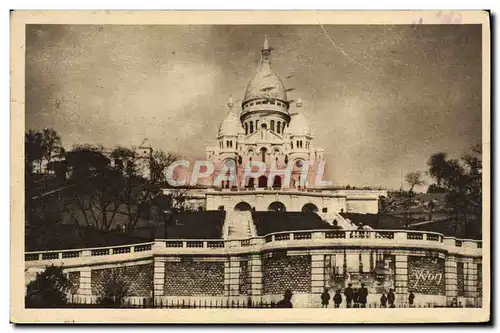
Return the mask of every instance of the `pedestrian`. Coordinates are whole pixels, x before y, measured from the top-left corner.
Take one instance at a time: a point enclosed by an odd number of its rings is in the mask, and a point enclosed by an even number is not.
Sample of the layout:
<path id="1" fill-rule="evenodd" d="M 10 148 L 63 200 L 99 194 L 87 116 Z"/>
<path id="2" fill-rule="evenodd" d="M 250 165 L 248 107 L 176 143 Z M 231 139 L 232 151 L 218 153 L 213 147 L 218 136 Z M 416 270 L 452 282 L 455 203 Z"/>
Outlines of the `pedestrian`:
<path id="1" fill-rule="evenodd" d="M 388 300 L 386 295 L 384 294 L 386 293 L 383 293 L 380 299 L 381 307 L 382 308 L 386 308 L 387 306 L 387 302 Z"/>
<path id="2" fill-rule="evenodd" d="M 344 289 L 344 294 L 346 297 L 346 306 L 347 308 L 351 308 L 354 295 L 354 292 L 352 288 L 352 283 L 348 283 L 348 287 Z"/>
<path id="3" fill-rule="evenodd" d="M 361 308 L 365 308 L 366 306 L 368 293 L 368 289 L 366 288 L 364 282 L 363 284 L 362 282 L 361 287 L 358 292 L 358 298 L 360 305 Z"/>
<path id="4" fill-rule="evenodd" d="M 341 289 L 337 289 L 333 299 L 335 308 L 339 308 L 342 301 Z"/>
<path id="5" fill-rule="evenodd" d="M 353 292 L 353 307 L 355 308 L 359 308 L 359 289 L 357 289 L 355 288 Z"/>
<path id="6" fill-rule="evenodd" d="M 414 302 L 415 296 L 411 290 L 408 298 L 410 308 L 411 307 L 415 306 L 414 305 Z"/>
<path id="7" fill-rule="evenodd" d="M 327 308 L 329 303 L 329 301 L 331 297 L 328 291 L 328 288 L 325 288 L 323 293 L 321 294 L 322 308 Z"/>
<path id="8" fill-rule="evenodd" d="M 395 300 L 395 296 L 393 290 L 394 289 L 390 289 L 388 294 L 387 297 L 388 303 L 390 308 L 394 308 L 395 306 L 394 304 Z"/>
<path id="9" fill-rule="evenodd" d="M 289 289 L 285 290 L 285 291 L 283 299 L 279 301 L 276 305 L 276 308 L 293 308 L 293 305 L 291 301 L 293 295 L 291 290 Z"/>

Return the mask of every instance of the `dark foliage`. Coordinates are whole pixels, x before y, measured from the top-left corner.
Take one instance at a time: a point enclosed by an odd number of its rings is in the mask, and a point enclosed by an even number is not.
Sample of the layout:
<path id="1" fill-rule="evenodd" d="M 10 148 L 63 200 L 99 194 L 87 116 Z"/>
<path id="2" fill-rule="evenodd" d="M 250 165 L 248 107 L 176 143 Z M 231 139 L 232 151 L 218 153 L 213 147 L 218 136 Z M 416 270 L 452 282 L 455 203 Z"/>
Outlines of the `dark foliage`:
<path id="1" fill-rule="evenodd" d="M 61 306 L 67 303 L 67 298 L 66 294 L 72 285 L 63 273 L 62 267 L 54 266 L 49 266 L 42 272 L 37 274 L 36 278 L 28 284 L 25 299 L 25 307 L 48 307 Z"/>

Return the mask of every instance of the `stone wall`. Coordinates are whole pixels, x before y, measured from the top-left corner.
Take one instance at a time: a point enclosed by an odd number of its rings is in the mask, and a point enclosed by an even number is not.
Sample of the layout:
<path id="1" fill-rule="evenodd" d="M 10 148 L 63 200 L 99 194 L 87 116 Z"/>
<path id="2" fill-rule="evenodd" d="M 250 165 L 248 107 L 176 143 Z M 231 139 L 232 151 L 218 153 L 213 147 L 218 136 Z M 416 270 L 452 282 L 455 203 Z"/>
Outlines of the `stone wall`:
<path id="1" fill-rule="evenodd" d="M 78 291 L 80 287 L 80 273 L 79 271 L 75 271 L 73 272 L 69 272 L 68 275 L 68 279 L 71 284 L 70 293 L 72 294 L 76 294 Z"/>
<path id="2" fill-rule="evenodd" d="M 224 262 L 206 262 L 194 261 L 165 262 L 164 296 L 189 296 L 194 295 L 215 296 L 224 294 Z"/>
<path id="3" fill-rule="evenodd" d="M 98 295 L 100 290 L 111 280 L 123 280 L 129 289 L 129 296 L 150 297 L 153 289 L 153 264 L 144 264 L 146 265 L 141 265 L 118 267 L 99 269 L 92 269 L 91 274 L 91 287 L 92 295 Z"/>
<path id="4" fill-rule="evenodd" d="M 445 262 L 442 258 L 437 258 L 414 256 L 408 256 L 408 291 L 421 294 L 432 295 L 445 295 Z"/>
<path id="5" fill-rule="evenodd" d="M 327 212 L 333 212 L 338 213 L 342 211 L 358 213 L 378 213 L 378 195 L 380 191 L 374 191 L 370 196 L 370 191 L 366 191 L 365 197 L 348 198 L 348 204 L 346 204 L 346 196 L 336 196 L 333 192 L 324 193 L 318 192 L 297 192 L 261 190 L 257 189 L 255 191 L 235 192 L 228 191 L 226 196 L 224 191 L 210 192 L 206 193 L 206 206 L 207 210 L 215 210 L 224 205 L 224 210 L 233 210 L 236 205 L 241 202 L 245 202 L 258 211 L 267 211 L 269 206 L 272 202 L 279 201 L 285 205 L 287 211 L 291 212 L 296 211 L 301 211 L 304 205 L 309 204 L 313 204 L 318 208 L 321 213 L 325 208 Z M 276 199 L 279 194 L 279 200 Z"/>
<path id="6" fill-rule="evenodd" d="M 266 255 L 263 259 L 262 269 L 263 273 L 263 294 L 283 294 L 286 289 L 290 289 L 295 293 L 307 293 L 311 292 L 311 257 L 308 255 L 289 256 L 276 253 Z"/>
<path id="7" fill-rule="evenodd" d="M 250 268 L 251 262 L 248 260 L 241 260 L 240 263 L 239 287 L 239 294 L 242 295 L 247 295 L 249 292 L 251 288 L 251 279 L 250 272 L 251 266 Z"/>

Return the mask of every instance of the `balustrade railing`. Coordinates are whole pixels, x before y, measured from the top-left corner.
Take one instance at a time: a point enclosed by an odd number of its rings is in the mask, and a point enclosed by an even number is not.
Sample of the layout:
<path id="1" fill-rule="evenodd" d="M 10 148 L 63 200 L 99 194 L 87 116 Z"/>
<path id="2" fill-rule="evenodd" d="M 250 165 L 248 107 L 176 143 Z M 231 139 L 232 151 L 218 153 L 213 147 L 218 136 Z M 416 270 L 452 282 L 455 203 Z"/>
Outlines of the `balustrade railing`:
<path id="1" fill-rule="evenodd" d="M 159 249 L 171 250 L 178 249 L 184 251 L 216 251 L 226 248 L 234 250 L 234 248 L 266 245 L 272 247 L 272 243 L 286 241 L 292 246 L 301 244 L 306 245 L 312 242 L 323 242 L 320 244 L 328 244 L 337 242 L 349 244 L 350 240 L 355 241 L 355 245 L 366 241 L 368 247 L 372 241 L 374 246 L 386 243 L 391 246 L 398 246 L 401 242 L 418 240 L 417 244 L 429 247 L 437 246 L 456 247 L 459 252 L 469 251 L 482 248 L 482 242 L 478 241 L 450 238 L 434 232 L 398 230 L 337 230 L 328 229 L 324 230 L 302 230 L 287 232 L 279 232 L 253 238 L 232 240 L 213 239 L 205 240 L 196 239 L 176 240 L 156 240 L 155 242 L 122 246 L 118 246 L 72 250 L 25 252 L 25 262 L 67 259 L 72 260 L 87 257 L 99 257 L 135 253 L 145 253 Z"/>

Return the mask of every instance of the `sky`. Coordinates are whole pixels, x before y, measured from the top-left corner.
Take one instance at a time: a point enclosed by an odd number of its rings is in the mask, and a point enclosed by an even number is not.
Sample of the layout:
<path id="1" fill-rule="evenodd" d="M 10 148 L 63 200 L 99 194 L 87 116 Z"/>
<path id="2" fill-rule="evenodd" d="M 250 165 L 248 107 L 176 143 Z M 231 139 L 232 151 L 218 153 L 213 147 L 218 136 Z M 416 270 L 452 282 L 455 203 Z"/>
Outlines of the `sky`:
<path id="1" fill-rule="evenodd" d="M 272 67 L 282 78 L 286 87 L 295 89 L 287 95 L 292 100 L 303 99 L 302 113 L 309 120 L 315 137 L 314 145 L 325 149 L 327 178 L 337 185 L 374 186 L 396 189 L 400 188 L 404 174 L 413 171 L 427 171 L 426 161 L 432 153 L 443 151 L 457 158 L 481 141 L 481 27 L 477 25 L 383 25 L 285 25 L 194 26 L 164 25 L 28 25 L 26 32 L 26 128 L 40 129 L 49 127 L 59 132 L 66 149 L 81 143 L 101 144 L 106 147 L 137 146 L 147 137 L 152 147 L 190 157 L 203 157 L 205 146 L 214 146 L 220 121 L 226 114 L 229 95 L 239 104 L 249 80 L 258 67 L 264 36 L 268 36 L 272 49 Z"/>

